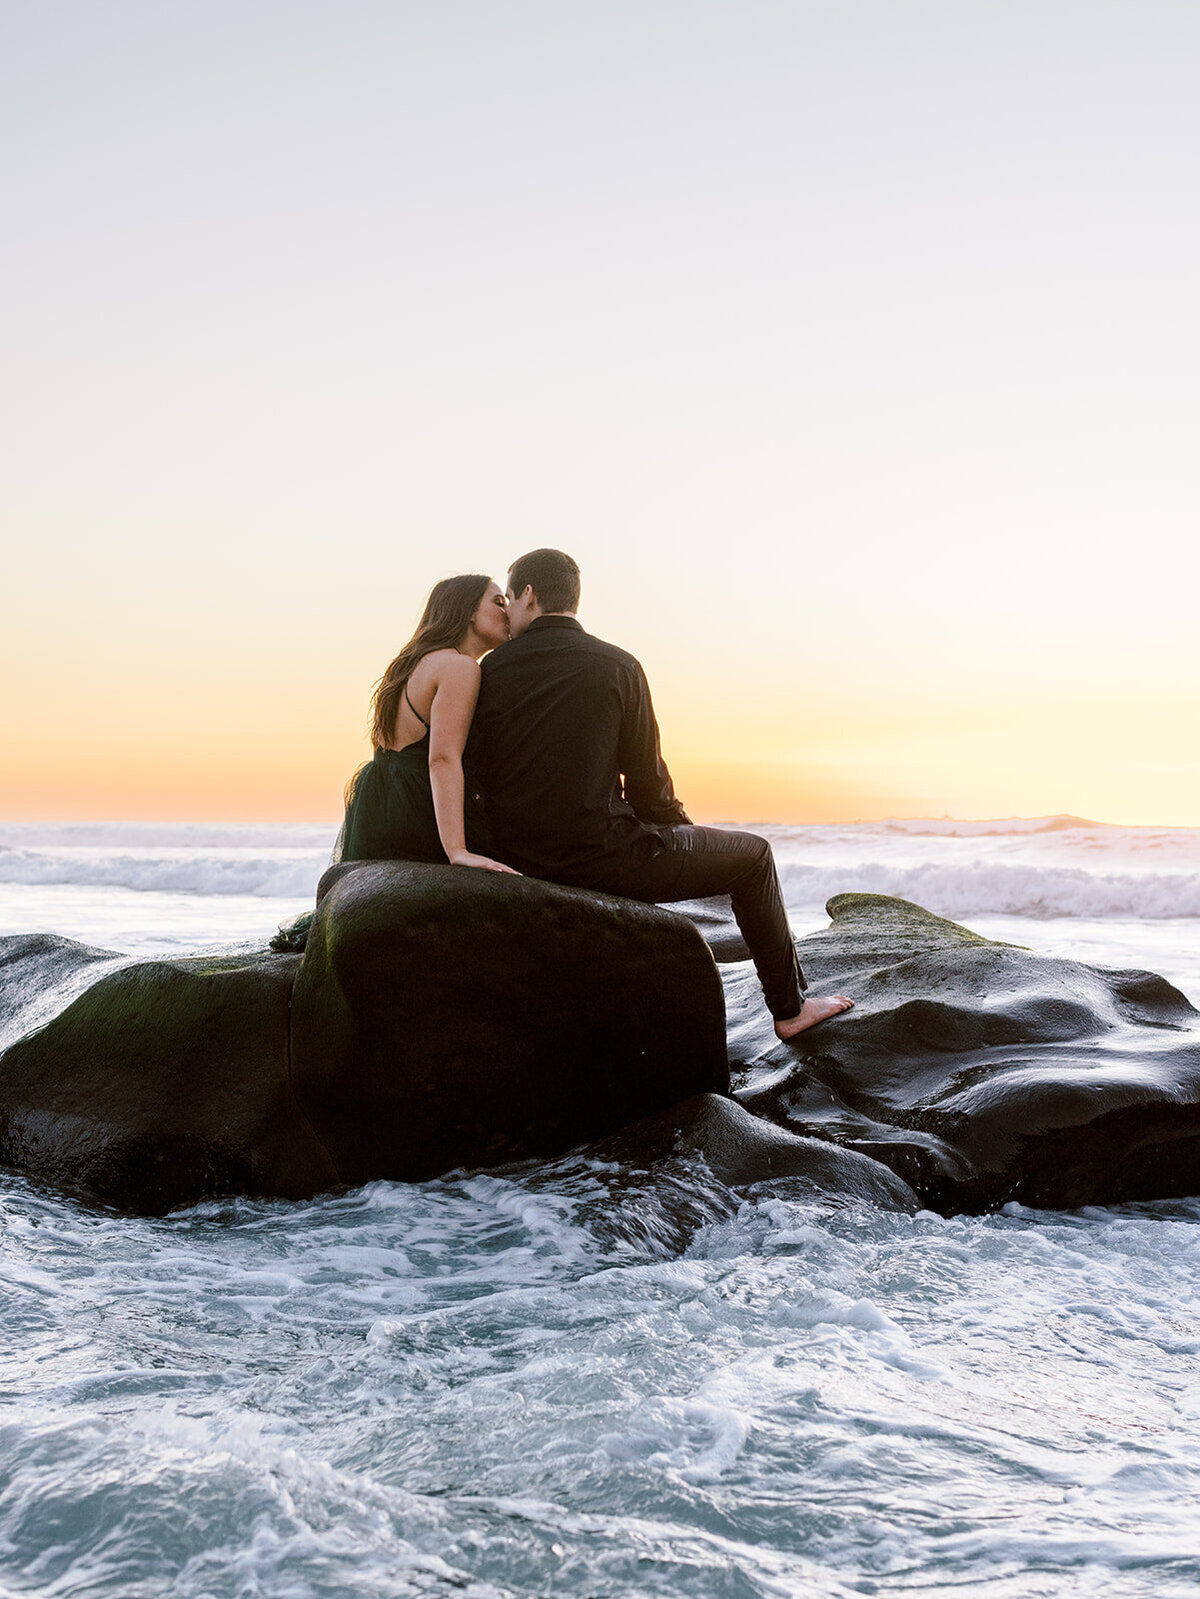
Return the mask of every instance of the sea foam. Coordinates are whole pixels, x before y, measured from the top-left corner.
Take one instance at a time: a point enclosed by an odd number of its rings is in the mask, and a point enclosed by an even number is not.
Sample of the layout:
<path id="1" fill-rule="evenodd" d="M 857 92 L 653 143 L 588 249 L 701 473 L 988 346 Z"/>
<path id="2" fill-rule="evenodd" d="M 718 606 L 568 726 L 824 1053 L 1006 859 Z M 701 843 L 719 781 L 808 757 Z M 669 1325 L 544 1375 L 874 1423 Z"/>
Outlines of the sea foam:
<path id="1" fill-rule="evenodd" d="M 1092 872 L 1078 868 L 973 861 L 967 863 L 900 866 L 869 860 L 837 866 L 806 866 L 796 862 L 781 862 L 781 880 L 789 906 L 819 906 L 838 893 L 861 892 L 902 897 L 952 920 L 983 914 L 1045 918 L 1070 917 L 1094 919 L 1129 918 L 1144 920 L 1200 917 L 1200 873 L 1132 873 Z"/>
<path id="2" fill-rule="evenodd" d="M 0 883 L 33 886 L 69 885 L 93 888 L 116 888 L 150 892 L 290 898 L 310 895 L 329 860 L 330 848 L 319 851 L 282 849 L 168 850 L 150 848 L 112 852 L 68 847 L 19 849 L 0 847 Z"/>
<path id="3" fill-rule="evenodd" d="M 1066 816 L 971 823 L 937 820 L 757 828 L 772 840 L 788 905 L 808 910 L 845 891 L 903 896 L 953 919 L 982 915 L 1156 920 L 1200 917 L 1200 829 L 1112 828 Z M 336 834 L 335 824 L 121 824 L 0 824 L 0 886 L 62 886 L 204 896 L 239 896 L 302 900 L 310 897 L 330 857 Z"/>

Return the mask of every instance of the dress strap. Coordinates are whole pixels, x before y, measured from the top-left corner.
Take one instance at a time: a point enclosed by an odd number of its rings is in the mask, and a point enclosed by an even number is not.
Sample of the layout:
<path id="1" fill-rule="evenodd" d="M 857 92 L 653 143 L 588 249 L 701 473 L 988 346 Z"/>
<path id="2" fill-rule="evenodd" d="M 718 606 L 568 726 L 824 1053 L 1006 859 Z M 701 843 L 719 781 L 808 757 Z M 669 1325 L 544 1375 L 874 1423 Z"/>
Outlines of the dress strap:
<path id="1" fill-rule="evenodd" d="M 404 687 L 404 696 L 410 709 L 417 718 L 428 732 L 430 726 L 429 722 L 419 713 L 412 701 L 408 691 L 407 680 Z"/>

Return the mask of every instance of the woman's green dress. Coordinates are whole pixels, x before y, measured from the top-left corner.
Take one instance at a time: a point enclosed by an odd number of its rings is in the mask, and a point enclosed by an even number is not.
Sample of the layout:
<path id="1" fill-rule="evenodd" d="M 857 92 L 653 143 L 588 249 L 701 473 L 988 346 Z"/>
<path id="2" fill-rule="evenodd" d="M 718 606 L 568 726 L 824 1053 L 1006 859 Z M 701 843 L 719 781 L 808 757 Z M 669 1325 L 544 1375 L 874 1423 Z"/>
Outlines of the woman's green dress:
<path id="1" fill-rule="evenodd" d="M 359 860 L 403 860 L 434 864 L 448 864 L 438 836 L 429 771 L 429 734 L 401 750 L 377 749 L 372 760 L 360 768 L 347 785 L 345 819 L 329 864 Z M 282 925 L 269 946 L 279 952 L 301 953 L 305 948 L 314 913 L 310 911 Z M 468 840 L 480 849 L 481 820 L 478 806 L 468 797 L 465 819 Z"/>
<path id="2" fill-rule="evenodd" d="M 346 861 L 395 859 L 442 864 L 448 863 L 437 830 L 429 771 L 429 733 L 400 750 L 377 748 L 372 760 L 359 769 L 348 786 L 345 820 L 339 859 Z"/>

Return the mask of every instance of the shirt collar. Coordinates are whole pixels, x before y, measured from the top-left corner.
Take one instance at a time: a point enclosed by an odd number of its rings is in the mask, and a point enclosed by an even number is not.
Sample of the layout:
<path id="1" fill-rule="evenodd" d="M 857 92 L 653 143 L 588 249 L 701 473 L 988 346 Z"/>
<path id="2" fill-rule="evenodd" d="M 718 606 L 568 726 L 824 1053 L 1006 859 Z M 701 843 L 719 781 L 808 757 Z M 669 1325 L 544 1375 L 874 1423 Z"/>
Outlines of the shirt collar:
<path id="1" fill-rule="evenodd" d="M 579 631 L 584 631 L 576 616 L 561 614 L 543 614 L 533 619 L 525 631 L 529 631 L 535 628 L 550 628 L 561 627 Z"/>

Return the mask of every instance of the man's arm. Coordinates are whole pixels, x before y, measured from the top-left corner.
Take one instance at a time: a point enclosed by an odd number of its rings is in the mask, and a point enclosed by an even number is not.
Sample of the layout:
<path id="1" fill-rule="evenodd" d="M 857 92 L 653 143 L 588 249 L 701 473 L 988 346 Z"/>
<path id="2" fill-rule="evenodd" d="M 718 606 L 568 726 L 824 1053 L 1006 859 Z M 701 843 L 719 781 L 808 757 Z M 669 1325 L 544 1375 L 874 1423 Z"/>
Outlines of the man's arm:
<path id="1" fill-rule="evenodd" d="M 688 824 L 690 819 L 675 794 L 671 778 L 661 753 L 659 731 L 653 710 L 648 683 L 640 665 L 635 662 L 627 677 L 618 755 L 626 800 L 640 821 L 657 826 Z"/>

